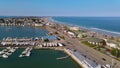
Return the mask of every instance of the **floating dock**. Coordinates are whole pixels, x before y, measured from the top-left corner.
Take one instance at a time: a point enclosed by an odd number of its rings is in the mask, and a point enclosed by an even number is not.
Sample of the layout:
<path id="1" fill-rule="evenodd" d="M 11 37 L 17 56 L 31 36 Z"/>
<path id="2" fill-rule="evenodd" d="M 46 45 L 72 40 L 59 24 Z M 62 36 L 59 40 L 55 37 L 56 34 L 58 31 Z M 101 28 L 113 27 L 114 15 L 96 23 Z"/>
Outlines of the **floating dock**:
<path id="1" fill-rule="evenodd" d="M 70 56 L 67 56 L 63 57 L 55 58 L 58 60 L 60 60 L 68 58 Z"/>
<path id="2" fill-rule="evenodd" d="M 31 50 L 34 48 L 30 47 L 28 47 L 18 56 L 21 57 L 30 56 L 31 52 Z"/>

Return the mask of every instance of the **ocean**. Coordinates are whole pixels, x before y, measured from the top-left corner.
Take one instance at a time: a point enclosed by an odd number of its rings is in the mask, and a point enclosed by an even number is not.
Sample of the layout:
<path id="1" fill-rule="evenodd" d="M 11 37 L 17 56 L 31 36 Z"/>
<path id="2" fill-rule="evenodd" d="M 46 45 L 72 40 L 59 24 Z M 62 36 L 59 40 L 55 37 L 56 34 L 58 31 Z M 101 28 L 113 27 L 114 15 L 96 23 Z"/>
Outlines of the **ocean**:
<path id="1" fill-rule="evenodd" d="M 82 27 L 85 28 L 96 31 L 97 32 L 99 32 L 105 34 L 116 36 L 120 36 L 120 17 L 53 17 L 50 19 L 56 22 L 69 25 Z"/>

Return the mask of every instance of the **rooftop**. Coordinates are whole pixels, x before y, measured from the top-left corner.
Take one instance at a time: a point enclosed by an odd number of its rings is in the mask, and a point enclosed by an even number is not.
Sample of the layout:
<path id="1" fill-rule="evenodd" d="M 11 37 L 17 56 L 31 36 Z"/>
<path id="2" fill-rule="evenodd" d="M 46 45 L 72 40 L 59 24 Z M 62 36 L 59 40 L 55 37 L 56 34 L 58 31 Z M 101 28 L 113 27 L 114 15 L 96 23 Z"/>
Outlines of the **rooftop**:
<path id="1" fill-rule="evenodd" d="M 87 38 L 87 41 L 96 42 L 100 42 L 98 43 L 105 41 L 103 39 L 95 38 Z"/>

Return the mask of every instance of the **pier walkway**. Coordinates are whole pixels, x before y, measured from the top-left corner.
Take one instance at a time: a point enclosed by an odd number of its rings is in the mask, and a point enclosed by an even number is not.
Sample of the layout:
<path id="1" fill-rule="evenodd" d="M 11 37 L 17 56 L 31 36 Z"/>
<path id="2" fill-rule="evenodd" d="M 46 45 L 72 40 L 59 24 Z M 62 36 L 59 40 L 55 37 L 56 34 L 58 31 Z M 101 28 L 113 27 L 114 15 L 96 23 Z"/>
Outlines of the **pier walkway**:
<path id="1" fill-rule="evenodd" d="M 57 40 L 51 41 L 47 42 L 49 41 L 46 42 L 41 40 L 42 39 L 39 39 L 35 40 L 37 39 L 27 38 L 7 38 L 0 41 L 0 47 L 12 46 L 10 47 L 15 46 L 19 47 L 24 46 L 31 46 L 35 47 L 33 46 L 46 47 L 56 47 L 63 46 L 63 41 Z"/>

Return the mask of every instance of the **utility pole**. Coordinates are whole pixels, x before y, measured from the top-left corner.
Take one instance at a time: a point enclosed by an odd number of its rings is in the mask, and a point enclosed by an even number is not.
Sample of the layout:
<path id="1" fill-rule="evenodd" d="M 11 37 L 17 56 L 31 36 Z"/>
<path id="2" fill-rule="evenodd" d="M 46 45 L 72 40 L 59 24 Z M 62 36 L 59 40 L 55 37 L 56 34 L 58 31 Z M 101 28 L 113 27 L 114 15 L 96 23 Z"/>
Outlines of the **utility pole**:
<path id="1" fill-rule="evenodd" d="M 113 68 L 114 64 L 114 59 L 112 59 L 112 63 L 110 67 L 111 68 Z"/>
<path id="2" fill-rule="evenodd" d="M 118 59 L 118 49 L 116 49 L 116 56 Z"/>

